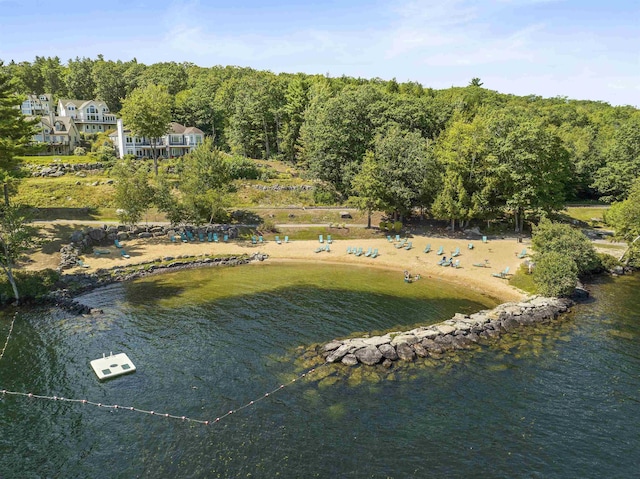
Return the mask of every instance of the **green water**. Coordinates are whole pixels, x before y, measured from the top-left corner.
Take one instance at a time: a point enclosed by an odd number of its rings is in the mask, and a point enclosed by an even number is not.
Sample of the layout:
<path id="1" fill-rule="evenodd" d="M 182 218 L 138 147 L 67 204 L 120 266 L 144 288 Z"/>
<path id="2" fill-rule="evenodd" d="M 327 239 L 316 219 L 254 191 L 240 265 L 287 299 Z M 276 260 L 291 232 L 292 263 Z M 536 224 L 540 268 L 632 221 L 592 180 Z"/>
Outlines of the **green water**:
<path id="1" fill-rule="evenodd" d="M 463 352 L 445 362 L 422 361 L 389 370 L 327 366 L 294 383 L 289 382 L 315 362 L 304 354 L 315 344 L 350 335 L 405 329 L 446 319 L 456 312 L 470 312 L 495 305 L 491 299 L 427 279 L 406 285 L 400 273 L 349 267 L 263 264 L 226 269 L 208 268 L 154 276 L 141 281 L 111 286 L 85 295 L 81 300 L 106 312 L 98 317 L 74 317 L 56 309 L 37 309 L 21 314 L 0 367 L 0 388 L 123 405 L 210 420 L 259 398 L 263 399 L 209 427 L 119 410 L 106 410 L 83 405 L 6 396 L 0 400 L 0 477 L 110 477 L 294 477 L 637 477 L 640 428 L 640 343 L 638 278 L 626 278 L 593 286 L 596 301 L 580 306 L 554 326 L 514 334 L 492 347 Z M 139 369 L 133 374 L 105 382 L 97 381 L 87 362 L 109 351 L 127 353 Z M 0 318 L 0 338 L 4 338 L 11 318 Z M 282 383 L 288 387 L 264 398 Z"/>

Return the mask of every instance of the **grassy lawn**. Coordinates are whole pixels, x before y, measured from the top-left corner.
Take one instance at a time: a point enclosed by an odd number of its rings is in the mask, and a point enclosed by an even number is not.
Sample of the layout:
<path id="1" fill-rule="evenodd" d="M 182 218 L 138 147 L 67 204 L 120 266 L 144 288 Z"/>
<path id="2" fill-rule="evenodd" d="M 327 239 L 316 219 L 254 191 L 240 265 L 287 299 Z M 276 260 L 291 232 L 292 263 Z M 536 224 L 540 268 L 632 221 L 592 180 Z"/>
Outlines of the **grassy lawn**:
<path id="1" fill-rule="evenodd" d="M 526 292 L 533 294 L 537 294 L 537 289 L 536 285 L 533 280 L 533 275 L 528 273 L 528 267 L 523 264 L 515 273 L 509 280 L 509 284 Z"/>
<path id="2" fill-rule="evenodd" d="M 604 213 L 610 206 L 589 206 L 585 207 L 579 206 L 572 206 L 566 208 L 565 213 L 569 218 L 587 223 L 591 223 L 593 219 L 597 219 L 602 222 Z"/>
<path id="3" fill-rule="evenodd" d="M 83 178 L 72 175 L 66 175 L 57 178 L 37 177 L 25 178 L 19 185 L 18 192 L 14 199 L 15 203 L 22 203 L 38 208 L 90 208 L 94 209 L 114 207 L 113 200 L 114 189 L 112 185 L 106 183 L 108 178 L 101 176 L 88 176 Z"/>

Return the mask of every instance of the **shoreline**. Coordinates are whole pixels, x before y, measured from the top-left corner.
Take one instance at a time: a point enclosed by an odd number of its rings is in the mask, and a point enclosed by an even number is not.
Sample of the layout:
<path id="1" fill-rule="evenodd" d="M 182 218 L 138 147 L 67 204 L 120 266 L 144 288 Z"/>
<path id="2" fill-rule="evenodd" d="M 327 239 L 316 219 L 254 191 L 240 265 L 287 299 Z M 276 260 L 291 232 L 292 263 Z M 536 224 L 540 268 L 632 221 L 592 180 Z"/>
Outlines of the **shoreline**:
<path id="1" fill-rule="evenodd" d="M 476 240 L 422 236 L 415 235 L 409 238 L 413 247 L 409 250 L 397 248 L 385 238 L 346 240 L 334 240 L 330 245 L 330 251 L 314 252 L 321 244 L 316 240 L 297 240 L 293 237 L 289 243 L 279 244 L 272 240 L 257 244 L 242 240 L 232 240 L 226 243 L 195 242 L 185 243 L 174 243 L 165 237 L 126 240 L 121 242 L 130 258 L 124 258 L 115 246 L 99 247 L 105 254 L 95 255 L 85 254 L 79 256 L 86 265 L 63 272 L 64 277 L 80 274 L 88 275 L 104 270 L 112 271 L 121 268 L 130 268 L 156 261 L 180 261 L 183 257 L 195 258 L 206 255 L 231 257 L 243 255 L 252 256 L 257 253 L 267 256 L 274 263 L 285 262 L 318 263 L 342 265 L 356 265 L 372 268 L 398 271 L 400 282 L 403 271 L 409 271 L 413 275 L 419 274 L 422 279 L 441 280 L 452 285 L 471 289 L 501 302 L 523 300 L 528 294 L 508 284 L 508 280 L 492 276 L 508 267 L 513 274 L 525 260 L 517 257 L 519 251 L 530 248 L 530 240 L 518 243 L 511 239 L 491 239 L 486 243 Z M 455 249 L 460 247 L 460 268 L 438 266 L 436 262 L 443 257 L 434 254 L 441 245 L 448 258 Z M 375 258 L 347 254 L 347 247 L 362 247 L 365 252 L 369 248 L 378 249 L 379 256 Z M 25 269 L 40 269 L 38 258 Z M 431 253 L 422 252 L 427 244 L 431 244 Z M 488 267 L 477 267 L 472 264 L 484 264 L 488 259 Z M 468 243 L 473 243 L 474 249 L 468 249 Z"/>

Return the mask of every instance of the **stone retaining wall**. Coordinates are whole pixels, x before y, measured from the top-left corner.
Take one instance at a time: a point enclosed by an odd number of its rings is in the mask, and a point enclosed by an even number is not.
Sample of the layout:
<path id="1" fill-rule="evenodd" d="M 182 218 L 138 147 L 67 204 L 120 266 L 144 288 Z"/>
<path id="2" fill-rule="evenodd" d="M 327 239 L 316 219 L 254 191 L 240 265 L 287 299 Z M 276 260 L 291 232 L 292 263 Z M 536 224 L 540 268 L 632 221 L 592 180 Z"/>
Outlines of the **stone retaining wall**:
<path id="1" fill-rule="evenodd" d="M 440 358 L 449 350 L 468 349 L 472 344 L 487 340 L 497 339 L 503 334 L 521 326 L 552 322 L 562 313 L 568 311 L 573 302 L 571 299 L 539 297 L 535 296 L 526 301 L 515 303 L 504 303 L 491 310 L 485 310 L 467 316 L 459 313 L 449 320 L 425 327 L 421 327 L 405 332 L 393 332 L 380 336 L 335 340 L 321 347 L 319 352 L 325 357 L 327 363 L 340 363 L 351 366 L 362 364 L 371 366 L 379 364 L 389 368 L 396 361 L 412 361 L 418 357 Z"/>

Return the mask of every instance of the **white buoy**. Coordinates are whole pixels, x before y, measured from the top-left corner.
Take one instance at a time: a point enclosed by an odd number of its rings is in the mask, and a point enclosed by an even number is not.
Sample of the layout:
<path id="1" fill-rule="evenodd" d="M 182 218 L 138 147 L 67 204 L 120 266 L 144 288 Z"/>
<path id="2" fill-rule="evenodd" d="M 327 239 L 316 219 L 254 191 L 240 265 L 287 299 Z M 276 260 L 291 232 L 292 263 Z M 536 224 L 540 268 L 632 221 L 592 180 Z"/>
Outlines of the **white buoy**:
<path id="1" fill-rule="evenodd" d="M 96 359 L 90 362 L 92 368 L 99 379 L 108 379 L 133 372 L 137 369 L 125 353 L 120 353 L 115 355 L 111 352 L 107 358 L 104 353 L 102 358 Z"/>

